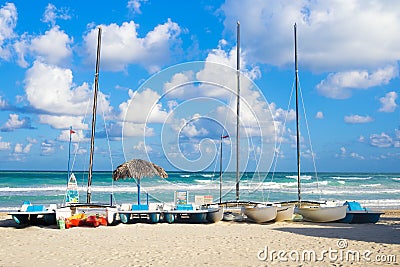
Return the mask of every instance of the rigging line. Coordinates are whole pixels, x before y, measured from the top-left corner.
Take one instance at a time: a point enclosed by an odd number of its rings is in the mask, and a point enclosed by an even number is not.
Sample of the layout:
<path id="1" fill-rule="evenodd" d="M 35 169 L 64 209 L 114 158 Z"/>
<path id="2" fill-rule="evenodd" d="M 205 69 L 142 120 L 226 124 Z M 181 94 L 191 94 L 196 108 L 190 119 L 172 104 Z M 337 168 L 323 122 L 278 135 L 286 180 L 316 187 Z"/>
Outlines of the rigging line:
<path id="1" fill-rule="evenodd" d="M 224 136 L 225 131 L 225 127 L 227 123 L 228 112 L 226 112 L 225 120 L 222 128 L 221 135 L 222 136 Z M 212 181 L 214 181 L 216 171 L 218 164 L 219 164 L 217 160 L 215 160 L 214 168 L 213 172 L 213 176 Z M 230 94 L 229 101 L 226 103 L 231 103 L 234 93 L 232 93 L 229 91 L 228 91 Z M 216 159 L 219 159 L 220 155 L 220 151 L 218 149 L 218 152 L 216 156 Z M 210 112 L 206 114 L 210 114 L 212 112 Z M 209 189 L 209 193 L 210 191 L 212 189 Z M 220 87 L 223 88 L 225 87 Z M 215 145 L 215 140 L 214 143 Z"/>
<path id="2" fill-rule="evenodd" d="M 283 125 L 282 126 L 282 133 L 279 140 L 279 144 L 277 148 L 277 151 L 275 151 L 276 156 L 274 161 L 274 165 L 271 179 L 271 183 L 274 180 L 276 169 L 278 158 L 283 140 L 284 130 L 285 132 L 287 120 L 289 115 L 290 104 L 291 104 L 295 88 L 295 80 L 294 78 L 292 85 L 292 87 L 288 103 L 286 110 L 286 113 Z M 267 200 L 269 200 L 270 193 L 271 191 L 271 187 L 270 189 L 269 187 Z"/>
<path id="3" fill-rule="evenodd" d="M 321 201 L 322 198 L 322 193 L 319 187 L 319 180 L 317 172 L 314 154 L 312 145 L 311 141 L 311 137 L 308 122 L 306 112 L 303 95 L 302 92 L 300 84 L 300 78 L 299 80 L 299 87 L 300 95 L 302 102 L 303 113 L 305 118 L 307 132 L 311 153 L 313 164 L 314 169 L 314 173 L 316 177 L 317 183 L 317 190 L 319 193 L 319 197 Z"/>
<path id="4" fill-rule="evenodd" d="M 106 135 L 108 149 L 111 166 L 111 170 L 114 170 L 114 164 L 113 162 L 111 149 L 109 135 L 107 130 L 107 126 L 106 124 L 104 106 L 105 108 L 104 100 L 104 96 L 103 98 L 101 94 L 100 97 L 100 107 L 102 111 L 102 115 L 104 127 Z M 112 179 L 111 178 L 112 182 L 112 189 L 111 189 L 113 201 L 116 201 L 114 194 L 114 180 Z M 100 89 L 99 92 L 100 93 L 101 93 Z"/>
<path id="5" fill-rule="evenodd" d="M 77 157 L 79 150 L 81 140 L 82 139 L 78 138 L 77 144 L 75 148 L 74 149 L 74 154 L 71 166 L 71 173 L 74 168 L 74 167 Z M 85 115 L 84 113 L 82 124 L 85 125 L 86 119 L 88 112 L 90 104 L 90 98 L 86 106 Z M 84 183 L 84 170 L 82 173 L 82 183 Z M 83 129 L 82 132 L 83 134 Z M 86 166 L 85 164 L 84 166 Z"/>

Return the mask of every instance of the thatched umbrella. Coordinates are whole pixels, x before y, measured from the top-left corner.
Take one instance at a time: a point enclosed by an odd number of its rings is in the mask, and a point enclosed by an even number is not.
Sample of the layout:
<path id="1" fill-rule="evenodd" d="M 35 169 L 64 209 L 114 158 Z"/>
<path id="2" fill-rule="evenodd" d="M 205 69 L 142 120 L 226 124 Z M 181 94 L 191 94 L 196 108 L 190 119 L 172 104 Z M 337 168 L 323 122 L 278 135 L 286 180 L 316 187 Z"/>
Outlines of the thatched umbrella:
<path id="1" fill-rule="evenodd" d="M 140 204 L 140 179 L 144 177 L 151 177 L 158 176 L 162 178 L 167 178 L 168 175 L 163 168 L 153 163 L 140 159 L 133 159 L 120 165 L 114 170 L 113 175 L 113 180 L 116 181 L 120 179 L 133 178 L 137 180 L 138 194 L 138 204 Z"/>

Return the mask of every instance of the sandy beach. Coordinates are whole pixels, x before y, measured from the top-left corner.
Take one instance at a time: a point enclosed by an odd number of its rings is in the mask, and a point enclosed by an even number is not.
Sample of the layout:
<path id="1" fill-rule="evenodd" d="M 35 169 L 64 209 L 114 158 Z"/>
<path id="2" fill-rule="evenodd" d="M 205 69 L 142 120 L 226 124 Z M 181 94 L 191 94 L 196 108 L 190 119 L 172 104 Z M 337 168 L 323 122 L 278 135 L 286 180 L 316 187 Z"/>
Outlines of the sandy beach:
<path id="1" fill-rule="evenodd" d="M 387 211 L 377 224 L 361 224 L 357 225 L 328 223 L 320 224 L 301 222 L 286 222 L 263 224 L 228 222 L 219 222 L 215 224 L 171 224 L 161 223 L 153 225 L 149 224 L 121 224 L 114 226 L 91 228 L 84 227 L 61 230 L 53 226 L 31 226 L 23 228 L 17 226 L 9 216 L 3 213 L 0 217 L 0 266 L 162 266 L 303 266 L 352 266 L 400 265 L 400 211 Z"/>

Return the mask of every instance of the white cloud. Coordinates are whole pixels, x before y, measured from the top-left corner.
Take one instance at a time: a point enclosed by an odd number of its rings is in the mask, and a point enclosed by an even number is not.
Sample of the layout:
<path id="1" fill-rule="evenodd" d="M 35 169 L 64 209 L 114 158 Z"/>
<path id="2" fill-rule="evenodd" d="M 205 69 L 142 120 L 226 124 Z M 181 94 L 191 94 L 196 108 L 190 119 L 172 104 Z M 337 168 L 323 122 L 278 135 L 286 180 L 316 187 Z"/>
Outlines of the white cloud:
<path id="1" fill-rule="evenodd" d="M 133 146 L 133 150 L 134 149 L 140 152 L 148 153 L 153 151 L 153 149 L 148 145 L 144 145 L 146 144 L 142 141 L 138 141 L 140 142 L 135 146 Z"/>
<path id="2" fill-rule="evenodd" d="M 24 117 L 20 119 L 18 114 L 9 114 L 9 118 L 7 122 L 0 128 L 2 132 L 3 131 L 13 131 L 17 129 L 24 128 L 29 129 L 33 128 L 31 125 L 31 121 L 29 117 Z"/>
<path id="3" fill-rule="evenodd" d="M 380 133 L 382 134 L 372 134 L 370 137 L 370 143 L 371 145 L 376 147 L 383 148 L 391 147 L 393 142 L 393 139 L 389 135 L 385 133 Z"/>
<path id="4" fill-rule="evenodd" d="M 6 107 L 7 107 L 8 103 L 7 104 L 6 100 L 3 99 L 1 95 L 0 97 L 0 109 L 2 109 Z"/>
<path id="5" fill-rule="evenodd" d="M 355 159 L 364 160 L 365 158 L 365 157 L 358 154 L 359 153 L 352 152 L 351 154 L 350 152 L 350 157 Z"/>
<path id="6" fill-rule="evenodd" d="M 293 25 L 296 21 L 298 25 L 299 57 L 302 67 L 317 71 L 324 71 L 335 72 L 362 68 L 375 69 L 398 61 L 400 57 L 400 35 L 394 33 L 400 32 L 400 3 L 395 0 L 380 2 L 369 0 L 335 1 L 318 0 L 314 1 L 268 1 L 262 0 L 244 1 L 226 0 L 221 9 L 224 13 L 224 20 L 225 30 L 235 34 L 237 19 L 241 22 L 242 43 L 245 49 L 251 47 L 248 52 L 252 61 L 282 66 L 293 62 Z"/>
<path id="7" fill-rule="evenodd" d="M 318 92 L 322 95 L 330 98 L 341 99 L 345 99 L 351 97 L 351 90 L 358 89 L 367 89 L 371 87 L 386 84 L 393 78 L 398 76 L 398 71 L 397 67 L 391 66 L 387 66 L 387 67 L 379 69 L 374 72 L 362 71 L 353 71 L 341 72 L 333 74 L 329 74 L 327 78 L 319 83 L 317 87 Z"/>
<path id="8" fill-rule="evenodd" d="M 315 118 L 320 119 L 324 119 L 324 115 L 322 111 L 318 111 L 315 116 Z"/>
<path id="9" fill-rule="evenodd" d="M 53 4 L 49 3 L 47 6 L 43 15 L 42 21 L 48 23 L 50 23 L 53 27 L 55 24 L 57 19 L 67 20 L 71 19 L 71 17 L 68 13 L 68 10 L 64 8 L 56 8 Z"/>
<path id="10" fill-rule="evenodd" d="M 360 160 L 364 160 L 365 158 L 365 157 L 355 152 L 348 152 L 346 148 L 344 147 L 340 147 L 340 153 L 335 155 L 336 157 L 343 158 L 352 158 Z"/>
<path id="11" fill-rule="evenodd" d="M 2 136 L 0 136 L 0 151 L 3 150 L 10 150 L 11 148 L 11 144 L 10 142 L 6 142 L 2 141 Z"/>
<path id="12" fill-rule="evenodd" d="M 41 144 L 41 154 L 44 155 L 50 155 L 54 153 L 55 151 L 55 145 L 54 141 L 48 140 L 44 140 Z"/>
<path id="13" fill-rule="evenodd" d="M 142 3 L 145 3 L 149 0 L 129 0 L 127 5 L 128 9 L 130 9 L 133 13 L 137 14 L 141 14 L 142 13 L 140 9 Z"/>
<path id="14" fill-rule="evenodd" d="M 74 116 L 52 115 L 39 115 L 39 122 L 43 124 L 47 124 L 56 129 L 65 129 L 71 126 L 75 129 L 86 130 L 88 129 L 88 125 L 87 123 L 83 123 L 85 117 L 81 116 Z"/>
<path id="15" fill-rule="evenodd" d="M 380 98 L 379 100 L 381 104 L 381 108 L 378 110 L 381 112 L 394 112 L 397 106 L 396 101 L 396 100 L 398 96 L 396 92 L 392 91 L 393 92 L 388 92 L 385 96 Z"/>
<path id="16" fill-rule="evenodd" d="M 82 142 L 89 141 L 90 139 L 86 137 L 83 131 L 81 130 L 75 130 L 78 128 L 74 128 L 74 133 L 71 134 L 71 141 L 74 142 Z M 69 129 L 67 130 L 63 130 L 57 138 L 57 140 L 61 141 L 65 141 L 69 142 L 70 135 L 70 131 Z"/>
<path id="17" fill-rule="evenodd" d="M 171 60 L 173 50 L 179 43 L 178 38 L 181 32 L 181 30 L 178 24 L 169 19 L 165 23 L 157 26 L 151 31 L 147 33 L 145 37 L 141 38 L 138 35 L 137 29 L 139 26 L 132 21 L 124 23 L 120 26 L 114 23 L 109 25 L 102 25 L 103 32 L 102 41 L 102 67 L 109 70 L 116 71 L 124 70 L 130 64 L 139 64 L 143 66 L 150 72 L 156 72 L 164 65 Z M 97 42 L 97 29 L 92 29 L 84 38 L 84 43 L 86 52 L 91 60 L 95 58 Z"/>
<path id="18" fill-rule="evenodd" d="M 32 144 L 31 143 L 27 144 L 24 148 L 23 144 L 19 143 L 17 143 L 14 148 L 14 153 L 17 154 L 27 154 L 29 153 L 32 146 Z"/>
<path id="19" fill-rule="evenodd" d="M 36 60 L 32 67 L 26 72 L 25 81 L 25 90 L 28 102 L 35 108 L 44 111 L 47 113 L 62 115 L 85 115 L 92 102 L 93 93 L 89 88 L 88 84 L 84 83 L 80 86 L 75 87 L 72 81 L 73 78 L 71 70 L 57 67 L 52 65 L 45 64 Z M 106 96 L 101 93 L 97 96 L 99 97 L 98 101 L 104 103 L 99 106 L 99 110 L 104 107 L 104 113 L 109 114 L 112 110 Z"/>
<path id="20" fill-rule="evenodd" d="M 345 116 L 344 119 L 345 122 L 351 124 L 357 124 L 368 123 L 373 121 L 373 118 L 369 116 L 351 115 L 349 116 Z"/>
<path id="21" fill-rule="evenodd" d="M 127 102 L 124 102 L 119 105 L 120 113 L 119 118 L 121 121 L 139 123 L 163 123 L 169 114 L 163 109 L 162 104 L 158 101 L 161 101 L 161 97 L 158 93 L 148 88 L 141 92 L 134 92 L 131 90 L 129 90 L 129 94 L 130 98 Z"/>
<path id="22" fill-rule="evenodd" d="M 154 136 L 154 129 L 149 127 L 143 123 L 121 122 L 116 122 L 118 123 L 111 124 L 108 129 L 109 135 L 115 137 L 119 137 L 123 136 L 124 138 L 129 137 L 141 137 Z"/>
<path id="23" fill-rule="evenodd" d="M 70 46 L 73 42 L 73 39 L 71 38 L 63 31 L 57 26 L 56 26 L 45 32 L 45 34 L 32 39 L 29 49 L 35 54 L 37 58 L 46 63 L 57 65 L 62 63 L 72 55 L 72 51 Z"/>
<path id="24" fill-rule="evenodd" d="M 12 3 L 7 3 L 1 7 L 0 12 L 0 58 L 6 60 L 10 59 L 11 55 L 11 53 L 8 46 L 7 45 L 7 41 L 15 37 L 14 28 L 16 27 L 17 23 L 18 15 L 17 10 L 14 4 Z"/>

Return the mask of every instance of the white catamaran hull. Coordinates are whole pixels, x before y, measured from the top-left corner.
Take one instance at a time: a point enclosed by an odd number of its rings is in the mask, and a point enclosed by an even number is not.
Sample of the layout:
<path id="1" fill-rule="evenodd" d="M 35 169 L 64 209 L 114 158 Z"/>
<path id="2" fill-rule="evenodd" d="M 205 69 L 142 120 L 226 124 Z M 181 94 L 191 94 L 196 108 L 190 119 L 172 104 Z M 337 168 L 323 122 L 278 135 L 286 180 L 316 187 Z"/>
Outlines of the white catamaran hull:
<path id="1" fill-rule="evenodd" d="M 277 208 L 277 215 L 275 219 L 275 221 L 279 222 L 282 221 L 287 221 L 292 220 L 294 211 L 294 205 L 290 205 L 286 206 L 281 206 Z"/>
<path id="2" fill-rule="evenodd" d="M 295 212 L 303 216 L 303 220 L 307 221 L 316 222 L 331 222 L 339 220 L 345 217 L 346 215 L 346 206 L 335 206 L 331 207 L 317 206 L 303 206 L 301 207 L 296 207 Z"/>
<path id="3" fill-rule="evenodd" d="M 277 209 L 279 209 L 275 206 L 266 206 L 264 207 L 245 207 L 244 212 L 245 215 L 251 220 L 257 223 L 262 223 L 271 221 L 275 219 L 277 215 Z"/>

